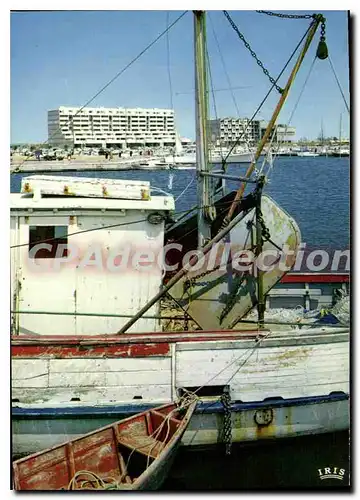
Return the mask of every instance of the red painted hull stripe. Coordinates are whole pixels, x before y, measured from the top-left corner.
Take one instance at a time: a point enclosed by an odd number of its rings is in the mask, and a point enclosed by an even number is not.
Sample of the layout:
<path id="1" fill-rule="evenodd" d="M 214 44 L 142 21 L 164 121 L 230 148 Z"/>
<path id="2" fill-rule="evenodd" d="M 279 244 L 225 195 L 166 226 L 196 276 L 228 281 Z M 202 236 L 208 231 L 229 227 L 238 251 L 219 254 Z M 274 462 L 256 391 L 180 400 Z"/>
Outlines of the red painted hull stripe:
<path id="1" fill-rule="evenodd" d="M 167 343 L 157 343 L 155 344 L 130 344 L 103 346 L 76 346 L 72 347 L 56 346 L 22 345 L 12 346 L 12 357 L 32 357 L 39 358 L 44 357 L 61 358 L 95 358 L 99 357 L 104 358 L 115 358 L 165 356 L 170 355 L 170 345 Z"/>
<path id="2" fill-rule="evenodd" d="M 36 337 L 13 337 L 12 344 L 12 357 L 51 357 L 55 358 L 74 357 L 140 357 L 166 355 L 170 355 L 170 345 L 177 342 L 206 341 L 225 340 L 229 341 L 250 339 L 253 340 L 260 334 L 256 331 L 248 332 L 225 332 L 221 334 L 201 334 L 191 335 L 188 331 L 186 335 L 178 335 L 171 338 L 169 334 L 165 334 L 164 338 L 160 339 L 156 333 L 144 336 L 137 334 L 132 336 L 132 339 L 120 337 L 90 336 L 81 338 L 72 336 L 66 337 Z"/>
<path id="3" fill-rule="evenodd" d="M 346 283 L 350 281 L 349 274 L 337 274 L 327 273 L 329 274 L 315 273 L 306 274 L 298 273 L 291 273 L 293 274 L 288 274 L 284 276 L 280 281 L 282 283 L 342 283 Z"/>

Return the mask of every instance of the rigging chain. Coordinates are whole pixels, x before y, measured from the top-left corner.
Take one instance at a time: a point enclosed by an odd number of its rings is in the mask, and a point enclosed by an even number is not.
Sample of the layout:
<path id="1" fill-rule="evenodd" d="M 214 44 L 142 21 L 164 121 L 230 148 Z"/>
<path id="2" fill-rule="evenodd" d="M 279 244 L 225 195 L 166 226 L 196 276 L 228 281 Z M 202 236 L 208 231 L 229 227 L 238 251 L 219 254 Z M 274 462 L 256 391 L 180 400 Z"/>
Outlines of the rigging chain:
<path id="1" fill-rule="evenodd" d="M 275 17 L 293 19 L 311 19 L 311 18 L 315 19 L 316 14 L 308 15 L 301 15 L 285 14 L 277 13 L 270 11 L 260 10 L 256 10 L 257 13 L 266 14 L 266 15 Z"/>
<path id="2" fill-rule="evenodd" d="M 246 40 L 244 36 L 239 30 L 235 23 L 234 22 L 231 18 L 229 14 L 225 9 L 223 12 L 225 16 L 234 30 L 242 41 L 251 54 L 263 71 L 266 76 L 268 77 L 269 81 L 273 84 L 280 94 L 282 94 L 284 90 L 278 85 L 277 84 L 275 79 L 270 75 L 269 71 L 265 68 L 263 64 L 252 49 L 250 45 Z"/>
<path id="3" fill-rule="evenodd" d="M 224 411 L 223 439 L 225 446 L 225 451 L 226 455 L 231 455 L 232 435 L 232 431 L 231 408 L 231 398 L 228 390 L 224 390 L 223 394 L 221 396 L 220 401 L 223 407 Z"/>

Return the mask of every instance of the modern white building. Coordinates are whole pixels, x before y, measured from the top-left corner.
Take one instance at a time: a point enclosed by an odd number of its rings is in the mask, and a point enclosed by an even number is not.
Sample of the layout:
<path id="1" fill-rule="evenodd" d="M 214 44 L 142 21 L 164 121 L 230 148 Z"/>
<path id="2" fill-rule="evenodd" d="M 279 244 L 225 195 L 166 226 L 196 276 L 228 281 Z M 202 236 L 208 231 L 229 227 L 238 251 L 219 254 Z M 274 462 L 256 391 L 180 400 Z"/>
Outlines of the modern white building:
<path id="1" fill-rule="evenodd" d="M 275 132 L 274 142 L 290 142 L 294 140 L 296 133 L 296 129 L 295 127 L 283 124 L 277 124 L 272 130 L 270 137 L 271 138 Z M 268 125 L 268 122 L 264 121 L 260 121 L 261 135 L 262 138 Z"/>
<path id="2" fill-rule="evenodd" d="M 250 142 L 257 142 L 260 137 L 260 122 L 255 120 L 251 122 L 246 118 L 238 118 L 226 117 L 215 120 L 210 120 L 211 140 L 214 143 L 220 143 L 226 145 L 228 145 L 238 141 L 240 145 Z"/>
<path id="3" fill-rule="evenodd" d="M 256 144 L 263 136 L 268 123 L 262 120 L 253 120 L 252 122 L 247 118 L 238 118 L 227 117 L 215 120 L 210 120 L 210 131 L 211 141 L 215 144 L 230 145 L 236 142 L 239 144 L 244 144 L 249 143 Z M 275 142 L 289 142 L 290 138 L 295 136 L 296 130 L 294 127 L 278 124 L 276 128 L 276 137 L 274 138 Z"/>
<path id="4" fill-rule="evenodd" d="M 168 109 L 119 108 L 93 108 L 65 107 L 61 106 L 57 109 L 48 111 L 48 143 L 55 145 L 69 145 L 106 147 L 113 146 L 123 147 L 145 146 L 174 146 L 176 137 L 174 110 Z"/>

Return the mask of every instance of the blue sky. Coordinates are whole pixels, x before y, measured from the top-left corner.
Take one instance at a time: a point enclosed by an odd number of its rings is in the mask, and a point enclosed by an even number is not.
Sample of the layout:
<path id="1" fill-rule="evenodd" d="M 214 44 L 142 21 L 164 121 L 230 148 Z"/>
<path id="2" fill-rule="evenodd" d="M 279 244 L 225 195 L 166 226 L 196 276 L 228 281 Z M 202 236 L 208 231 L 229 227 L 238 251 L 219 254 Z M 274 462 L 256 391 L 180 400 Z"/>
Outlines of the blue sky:
<path id="1" fill-rule="evenodd" d="M 79 11 L 33 12 L 11 13 L 11 143 L 39 142 L 47 139 L 47 110 L 62 106 L 81 106 L 88 100 L 166 27 L 167 11 Z M 269 88 L 270 83 L 230 26 L 221 11 L 210 11 L 208 21 L 208 46 L 214 89 L 226 89 L 228 85 L 213 33 L 214 28 L 231 82 L 233 87 L 244 87 L 234 91 L 241 116 L 251 116 Z M 171 100 L 167 61 L 167 42 L 165 36 L 145 54 L 94 101 L 91 106 L 154 107 L 170 107 Z M 349 136 L 349 117 L 328 61 L 317 60 L 292 121 L 297 130 L 297 138 L 304 137 L 312 138 L 319 136 L 322 120 L 325 136 L 339 136 L 340 113 L 342 115 L 342 136 Z M 230 15 L 272 75 L 277 75 L 308 27 L 309 20 L 291 20 L 274 18 L 251 11 L 230 11 Z M 172 86 L 172 98 L 176 115 L 177 128 L 182 136 L 193 138 L 195 133 L 194 118 L 193 15 L 189 12 L 169 31 L 170 63 Z M 326 35 L 330 55 L 347 100 L 349 102 L 348 33 L 347 11 L 324 11 L 327 21 Z M 286 124 L 300 93 L 315 55 L 320 32 L 318 31 L 297 78 L 279 121 Z M 215 92 L 217 116 L 236 116 L 236 111 L 229 91 Z M 274 90 L 259 115 L 262 119 L 269 119 L 279 97 Z M 169 11 L 170 23 L 179 15 L 181 11 Z M 210 101 L 211 115 L 215 114 L 211 96 Z M 286 85 L 283 77 L 280 84 Z"/>

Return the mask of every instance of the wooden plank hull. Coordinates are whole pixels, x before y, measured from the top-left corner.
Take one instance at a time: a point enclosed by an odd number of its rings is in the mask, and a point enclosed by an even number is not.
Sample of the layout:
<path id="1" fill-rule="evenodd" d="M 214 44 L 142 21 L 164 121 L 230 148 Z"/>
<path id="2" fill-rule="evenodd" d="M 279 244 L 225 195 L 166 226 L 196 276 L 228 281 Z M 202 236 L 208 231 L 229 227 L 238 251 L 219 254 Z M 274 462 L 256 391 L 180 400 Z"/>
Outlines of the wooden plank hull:
<path id="1" fill-rule="evenodd" d="M 313 435 L 346 430 L 349 428 L 349 400 L 346 394 L 341 393 L 320 397 L 287 399 L 274 401 L 265 401 L 253 403 L 231 403 L 232 419 L 232 439 L 233 443 L 254 442 L 270 439 L 279 439 L 298 436 Z M 13 408 L 13 456 L 23 456 L 59 444 L 68 439 L 73 439 L 83 434 L 151 406 L 140 404 L 118 404 L 102 406 L 70 406 Z M 191 447 L 216 445 L 222 440 L 224 417 L 222 404 L 204 400 L 200 402 L 182 439 L 182 445 Z M 269 411 L 272 415 L 272 422 L 266 426 L 256 425 L 255 416 Z"/>
<path id="2" fill-rule="evenodd" d="M 175 453 L 196 406 L 196 401 L 181 402 L 180 406 L 171 404 L 137 414 L 51 448 L 13 462 L 13 481 L 15 490 L 50 490 L 102 489 L 157 490 L 165 479 L 175 457 Z"/>
<path id="3" fill-rule="evenodd" d="M 13 444 L 15 453 L 27 453 L 29 446 L 42 446 L 44 441 L 87 432 L 91 423 L 108 418 L 115 420 L 139 408 L 146 408 L 174 400 L 182 389 L 195 390 L 202 385 L 207 392 L 198 394 L 205 399 L 210 397 L 208 411 L 199 410 L 184 437 L 184 443 L 189 445 L 214 444 L 220 440 L 223 424 L 223 408 L 218 401 L 225 387 L 229 388 L 232 403 L 234 441 L 258 440 L 270 437 L 289 437 L 303 434 L 329 432 L 349 427 L 348 397 L 349 389 L 349 329 L 319 328 L 314 329 L 276 332 L 238 331 L 135 334 L 112 337 L 88 337 L 14 338 L 12 349 Z M 273 425 L 267 431 L 254 421 L 257 410 L 272 411 Z M 164 351 L 158 351 L 156 346 L 164 346 Z M 137 349 L 137 356 L 132 349 L 134 344 Z"/>

